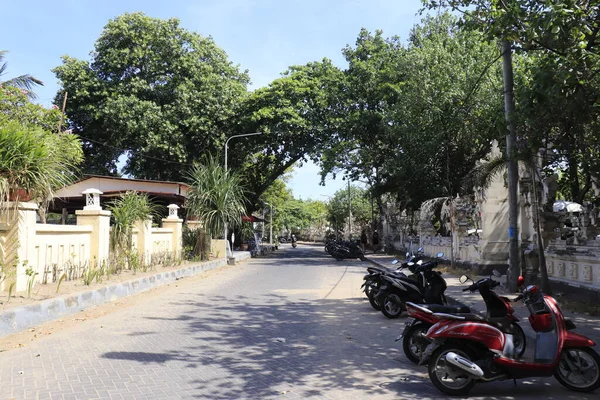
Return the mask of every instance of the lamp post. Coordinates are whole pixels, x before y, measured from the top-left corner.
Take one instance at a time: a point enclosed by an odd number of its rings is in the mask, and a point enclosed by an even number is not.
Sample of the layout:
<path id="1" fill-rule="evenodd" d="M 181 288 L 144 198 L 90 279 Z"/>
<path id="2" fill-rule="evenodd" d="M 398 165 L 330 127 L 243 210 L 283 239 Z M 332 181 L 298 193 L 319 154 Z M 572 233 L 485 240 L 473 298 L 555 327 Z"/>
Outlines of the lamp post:
<path id="1" fill-rule="evenodd" d="M 227 175 L 228 167 L 228 144 L 231 139 L 236 138 L 249 136 L 260 135 L 263 133 L 261 132 L 253 132 L 253 133 L 234 135 L 230 137 L 226 140 L 224 148 L 225 152 L 224 167 L 225 172 Z M 226 249 L 227 257 L 231 257 L 232 255 L 227 235 L 227 221 L 224 221 L 224 238 L 226 241 Z"/>
<path id="2" fill-rule="evenodd" d="M 269 237 L 270 245 L 274 244 L 273 243 L 273 229 L 272 231 L 273 225 L 273 206 L 267 202 L 264 203 L 269 206 L 270 212 L 270 228 Z"/>

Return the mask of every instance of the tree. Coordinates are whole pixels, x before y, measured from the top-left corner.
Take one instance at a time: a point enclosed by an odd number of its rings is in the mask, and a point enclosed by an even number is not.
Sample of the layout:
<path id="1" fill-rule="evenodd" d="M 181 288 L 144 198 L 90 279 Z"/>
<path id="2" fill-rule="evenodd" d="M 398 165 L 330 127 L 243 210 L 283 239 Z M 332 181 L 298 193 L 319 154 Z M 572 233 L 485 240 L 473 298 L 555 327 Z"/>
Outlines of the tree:
<path id="1" fill-rule="evenodd" d="M 18 76 L 4 81 L 0 80 L 0 88 L 3 87 L 7 88 L 12 87 L 20 89 L 24 91 L 27 96 L 31 99 L 35 99 L 36 97 L 35 93 L 32 91 L 34 86 L 39 85 L 43 85 L 42 81 L 28 74 Z M 0 50 L 0 78 L 6 74 L 7 62 L 4 62 L 5 55 L 7 54 L 7 50 Z"/>
<path id="2" fill-rule="evenodd" d="M 225 171 L 223 166 L 214 157 L 207 155 L 202 163 L 196 163 L 189 173 L 188 178 L 190 185 L 187 202 L 188 214 L 202 221 L 204 230 L 213 237 L 217 237 L 223 234 L 226 223 L 231 229 L 239 227 L 246 212 L 246 200 L 241 176 L 235 172 Z"/>
<path id="3" fill-rule="evenodd" d="M 238 154 L 248 154 L 248 157 L 241 157 L 231 164 L 232 168 L 243 170 L 248 183 L 250 205 L 258 205 L 257 200 L 268 187 L 291 167 L 310 158 L 317 160 L 322 150 L 329 146 L 331 137 L 337 135 L 338 114 L 332 104 L 336 104 L 340 89 L 341 71 L 325 58 L 322 62 L 315 62 L 302 66 L 292 66 L 280 78 L 275 80 L 267 87 L 256 90 L 244 101 L 240 112 L 241 118 L 235 129 L 236 133 L 255 132 L 263 132 L 263 134 L 235 144 Z"/>
<path id="4" fill-rule="evenodd" d="M 110 233 L 110 242 L 111 250 L 126 257 L 131 264 L 131 253 L 133 248 L 132 235 L 134 224 L 140 222 L 146 221 L 149 217 L 153 217 L 157 215 L 159 210 L 158 206 L 152 203 L 147 194 L 143 194 L 133 191 L 128 191 L 115 200 L 108 206 L 113 222 Z"/>
<path id="5" fill-rule="evenodd" d="M 372 218 L 370 200 L 367 190 L 351 184 L 350 189 L 341 189 L 335 192 L 327 205 L 328 213 L 328 219 L 337 231 L 341 230 L 346 232 L 348 226 L 349 210 L 351 211 L 352 219 L 353 232 L 357 230 L 356 228 L 369 224 Z"/>
<path id="6" fill-rule="evenodd" d="M 350 67 L 345 71 L 344 108 L 347 112 L 342 131 L 322 159 L 323 177 L 328 173 L 344 173 L 355 179 L 366 179 L 377 202 L 380 215 L 384 215 L 381 196 L 386 193 L 394 193 L 406 209 L 418 209 L 423 201 L 432 197 L 447 196 L 462 189 L 463 178 L 479 159 L 489 151 L 491 139 L 498 136 L 498 114 L 501 109 L 501 101 L 493 95 L 499 91 L 499 70 L 492 65 L 497 58 L 497 48 L 484 42 L 481 35 L 460 29 L 455 18 L 447 14 L 427 18 L 413 29 L 406 46 L 397 38 L 384 39 L 380 31 L 372 34 L 365 30 L 361 31 L 354 47 L 347 46 L 344 52 Z"/>
<path id="7" fill-rule="evenodd" d="M 83 156 L 80 142 L 75 135 L 64 133 L 57 134 L 50 131 L 48 126 L 56 127 L 55 123 L 58 119 L 58 113 L 30 103 L 25 94 L 14 88 L 0 88 L 0 204 L 5 206 L 8 201 L 31 200 L 43 203 L 51 199 L 55 191 L 71 183 L 76 175 L 78 165 L 82 162 Z M 44 214 L 40 213 L 44 223 Z"/>
<path id="8" fill-rule="evenodd" d="M 149 17 L 141 13 L 122 15 L 108 22 L 96 43 L 90 62 L 63 56 L 63 64 L 53 70 L 63 87 L 54 100 L 57 104 L 61 102 L 64 92 L 68 92 L 67 113 L 69 126 L 83 141 L 86 158 L 84 172 L 114 175 L 118 173 L 117 160 L 124 155 L 128 156 L 123 172 L 139 178 L 180 180 L 185 177 L 187 169 L 204 153 L 215 153 L 223 148 L 229 119 L 237 113 L 238 104 L 245 95 L 249 77 L 230 62 L 225 53 L 213 40 L 181 28 L 177 19 L 162 20 Z"/>

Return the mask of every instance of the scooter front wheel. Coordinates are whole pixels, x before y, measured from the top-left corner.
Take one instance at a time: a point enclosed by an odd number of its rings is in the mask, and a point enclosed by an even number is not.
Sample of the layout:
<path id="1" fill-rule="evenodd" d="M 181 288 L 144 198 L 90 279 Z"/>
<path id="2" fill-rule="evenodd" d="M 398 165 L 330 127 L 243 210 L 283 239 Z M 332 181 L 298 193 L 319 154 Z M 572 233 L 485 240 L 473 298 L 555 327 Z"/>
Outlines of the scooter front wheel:
<path id="1" fill-rule="evenodd" d="M 563 349 L 560 361 L 554 373 L 554 377 L 564 386 L 571 390 L 579 392 L 591 392 L 600 387 L 600 356 L 591 348 L 583 347 L 585 348 L 573 348 Z"/>
<path id="2" fill-rule="evenodd" d="M 523 330 L 519 324 L 515 322 L 513 325 L 513 340 L 515 348 L 515 352 L 518 358 L 522 357 L 526 349 L 526 336 Z"/>
<path id="3" fill-rule="evenodd" d="M 403 338 L 403 349 L 406 356 L 410 361 L 416 364 L 420 362 L 422 353 L 430 342 L 431 341 L 424 336 L 432 325 L 424 323 L 419 323 L 412 326 L 408 331 Z"/>
<path id="4" fill-rule="evenodd" d="M 449 344 L 437 349 L 432 355 L 428 365 L 428 372 L 431 381 L 437 389 L 446 394 L 453 396 L 466 396 L 475 384 L 475 379 L 459 368 L 446 361 L 446 356 L 451 352 L 468 359 L 473 360 L 471 352 L 466 347 Z"/>

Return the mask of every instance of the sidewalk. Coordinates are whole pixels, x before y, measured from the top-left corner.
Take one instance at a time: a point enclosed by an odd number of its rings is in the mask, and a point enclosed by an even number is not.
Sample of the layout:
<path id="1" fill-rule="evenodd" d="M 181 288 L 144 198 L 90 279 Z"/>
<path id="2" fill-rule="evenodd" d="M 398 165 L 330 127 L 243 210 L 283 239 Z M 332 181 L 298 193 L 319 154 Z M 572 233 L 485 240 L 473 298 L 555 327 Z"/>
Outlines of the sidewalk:
<path id="1" fill-rule="evenodd" d="M 485 304 L 479 293 L 461 292 L 467 286 L 460 283 L 458 277 L 454 275 L 444 274 L 448 286 L 445 293 L 449 303 L 460 304 L 468 306 L 475 312 L 485 314 L 486 310 Z M 583 314 L 575 314 L 566 310 L 562 310 L 565 317 L 571 319 L 576 325 L 576 332 L 594 340 L 597 343 L 596 350 L 600 351 L 600 317 L 595 317 Z M 515 315 L 521 320 L 520 324 L 529 339 L 535 339 L 535 333 L 531 328 L 527 320 L 529 313 L 522 302 L 512 303 L 515 310 Z M 371 263 L 387 267 L 392 267 L 391 263 L 394 257 L 383 254 L 368 254 L 366 259 Z M 504 287 L 498 287 L 495 291 L 499 294 L 504 295 L 510 298 L 516 297 L 516 294 L 512 294 L 506 291 Z M 483 276 L 472 276 L 467 273 L 466 274 L 475 281 Z M 496 278 L 503 282 L 505 278 Z M 404 272 L 410 274 L 409 270 Z M 405 261 L 400 258 L 399 261 Z M 558 301 L 560 305 L 560 299 Z"/>
<path id="2" fill-rule="evenodd" d="M 58 319 L 95 306 L 140 293 L 149 289 L 173 282 L 184 277 L 193 276 L 203 272 L 222 267 L 227 264 L 227 258 L 221 258 L 208 261 L 185 264 L 171 270 L 121 282 L 113 282 L 107 281 L 94 287 L 87 288 L 81 291 L 66 295 L 55 297 L 32 304 L 10 308 L 0 312 L 0 338 L 16 333 L 52 320 Z M 250 258 L 250 253 L 243 251 L 233 251 L 233 258 L 237 262 L 245 260 Z"/>

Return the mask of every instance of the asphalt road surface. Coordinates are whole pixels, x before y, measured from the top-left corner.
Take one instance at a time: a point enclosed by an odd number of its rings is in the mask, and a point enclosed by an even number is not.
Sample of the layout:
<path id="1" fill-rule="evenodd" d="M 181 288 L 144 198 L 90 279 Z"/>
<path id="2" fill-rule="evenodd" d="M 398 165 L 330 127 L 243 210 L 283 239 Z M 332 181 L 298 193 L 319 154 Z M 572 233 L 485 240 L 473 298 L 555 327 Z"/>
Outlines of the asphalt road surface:
<path id="1" fill-rule="evenodd" d="M 446 398 L 431 385 L 425 367 L 417 367 L 406 360 L 395 338 L 403 326 L 404 318 L 390 320 L 372 309 L 359 288 L 367 263 L 357 260 L 335 261 L 323 251 L 323 246 L 301 244 L 294 250 L 288 243 L 275 253 L 165 286 L 118 303 L 99 307 L 23 334 L 23 347 L 0 351 L 0 399 L 298 399 L 373 399 Z M 492 399 L 599 399 L 600 393 L 582 396 L 564 389 L 553 378 L 518 381 L 516 388 L 511 380 L 478 385 L 473 389 L 471 398 Z"/>

